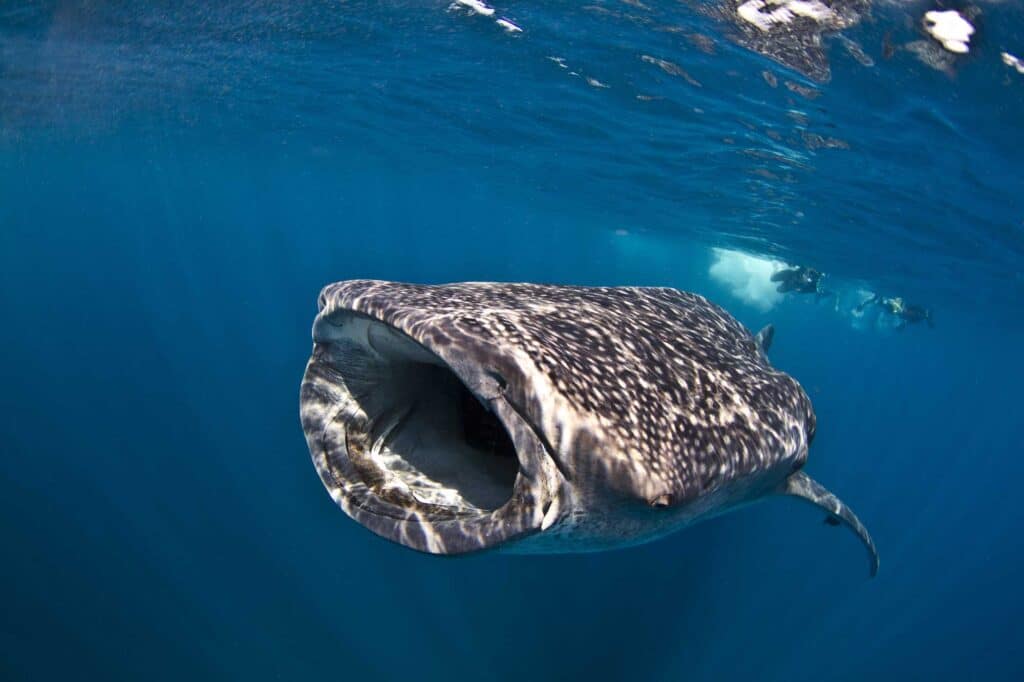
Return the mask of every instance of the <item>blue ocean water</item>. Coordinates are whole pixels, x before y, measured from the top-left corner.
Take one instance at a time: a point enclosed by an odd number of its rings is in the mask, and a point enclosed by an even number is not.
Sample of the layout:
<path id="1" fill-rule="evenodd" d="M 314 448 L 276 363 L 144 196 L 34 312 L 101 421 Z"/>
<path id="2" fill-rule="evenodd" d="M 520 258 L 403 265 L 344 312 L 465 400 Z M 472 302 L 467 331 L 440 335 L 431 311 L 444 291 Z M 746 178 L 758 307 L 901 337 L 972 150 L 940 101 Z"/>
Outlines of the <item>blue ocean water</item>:
<path id="1" fill-rule="evenodd" d="M 860 20 L 816 39 L 784 34 L 802 56 L 763 45 L 730 3 L 593 0 L 592 4 L 515 2 L 449 7 L 449 2 L 163 2 L 139 1 L 0 4 L 0 525 L 1 537 L 0 679 L 591 679 L 712 680 L 1019 679 L 1024 514 L 1019 503 L 1024 271 L 1024 77 L 1006 56 L 1024 56 L 1024 10 L 1017 2 L 853 2 Z M 753 330 L 774 322 L 773 363 L 799 380 L 814 402 L 819 424 L 807 469 L 851 505 L 871 531 L 883 558 L 878 578 L 868 580 L 857 541 L 795 501 L 772 499 L 641 547 L 599 554 L 546 556 L 481 555 L 453 560 L 420 555 L 371 535 L 336 508 L 316 477 L 298 420 L 298 390 L 321 286 L 356 276 L 419 282 L 478 280 L 672 286 L 705 294 Z M 959 10 L 975 28 L 967 55 L 946 51 L 921 23 L 931 10 Z M 831 296 L 779 294 L 767 277 L 786 263 L 820 268 Z M 872 291 L 929 307 L 935 323 L 902 325 L 875 306 L 856 312 Z"/>

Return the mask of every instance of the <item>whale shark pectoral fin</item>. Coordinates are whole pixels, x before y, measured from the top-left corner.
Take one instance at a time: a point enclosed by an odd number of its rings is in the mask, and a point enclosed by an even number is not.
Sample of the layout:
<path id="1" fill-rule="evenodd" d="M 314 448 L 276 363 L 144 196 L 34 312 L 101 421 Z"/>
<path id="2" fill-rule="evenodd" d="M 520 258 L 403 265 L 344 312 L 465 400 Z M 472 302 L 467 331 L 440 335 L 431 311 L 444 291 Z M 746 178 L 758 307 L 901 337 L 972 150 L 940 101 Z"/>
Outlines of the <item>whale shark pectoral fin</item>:
<path id="1" fill-rule="evenodd" d="M 767 354 L 773 340 L 774 334 L 774 325 L 768 324 L 757 333 L 754 340 L 763 353 Z"/>
<path id="2" fill-rule="evenodd" d="M 856 533 L 868 551 L 870 563 L 870 574 L 873 578 L 877 573 L 879 566 L 879 555 L 868 532 L 852 510 L 833 494 L 803 472 L 797 472 L 788 477 L 778 490 L 779 494 L 788 495 L 802 499 L 829 513 L 826 522 L 830 525 L 845 525 Z"/>

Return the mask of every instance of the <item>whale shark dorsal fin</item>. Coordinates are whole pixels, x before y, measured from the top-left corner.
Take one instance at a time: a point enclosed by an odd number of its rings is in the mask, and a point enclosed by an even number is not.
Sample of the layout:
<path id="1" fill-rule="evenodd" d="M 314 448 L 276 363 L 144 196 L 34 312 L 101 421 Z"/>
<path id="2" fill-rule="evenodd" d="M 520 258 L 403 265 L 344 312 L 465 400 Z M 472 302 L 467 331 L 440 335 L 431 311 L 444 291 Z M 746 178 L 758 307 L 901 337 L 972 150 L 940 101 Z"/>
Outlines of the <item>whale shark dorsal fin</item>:
<path id="1" fill-rule="evenodd" d="M 796 472 L 787 478 L 779 488 L 778 493 L 803 499 L 830 514 L 825 520 L 832 525 L 845 525 L 856 533 L 864 545 L 869 555 L 871 577 L 876 576 L 879 566 L 879 556 L 872 539 L 866 529 L 850 508 L 829 491 L 802 472 Z"/>
<path id="2" fill-rule="evenodd" d="M 769 324 L 764 327 L 756 334 L 755 339 L 756 343 L 763 353 L 767 354 L 772 342 L 774 335 L 774 325 Z"/>

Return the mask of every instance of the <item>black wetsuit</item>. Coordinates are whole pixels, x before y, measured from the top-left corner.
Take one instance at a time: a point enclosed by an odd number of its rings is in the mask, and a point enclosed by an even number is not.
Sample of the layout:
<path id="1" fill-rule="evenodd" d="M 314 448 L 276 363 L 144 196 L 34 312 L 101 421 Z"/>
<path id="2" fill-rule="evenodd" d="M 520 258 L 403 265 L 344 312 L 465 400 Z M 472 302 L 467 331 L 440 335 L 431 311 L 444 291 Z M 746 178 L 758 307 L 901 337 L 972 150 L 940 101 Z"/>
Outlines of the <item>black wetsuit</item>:
<path id="1" fill-rule="evenodd" d="M 934 327 L 931 310 L 917 304 L 906 304 L 900 297 L 884 298 L 876 294 L 867 300 L 856 306 L 855 311 L 861 313 L 868 305 L 877 304 L 887 312 L 897 318 L 900 327 L 922 321 L 926 321 L 929 327 Z"/>
<path id="2" fill-rule="evenodd" d="M 929 327 L 934 327 L 931 310 L 916 304 L 906 304 L 899 315 L 901 319 L 909 323 L 914 323 L 922 321 L 926 321 Z"/>
<path id="3" fill-rule="evenodd" d="M 798 266 L 798 267 L 782 270 L 773 274 L 770 279 L 774 282 L 780 282 L 776 290 L 780 293 L 794 292 L 799 293 L 819 293 L 819 285 L 822 277 L 822 273 L 812 268 Z"/>

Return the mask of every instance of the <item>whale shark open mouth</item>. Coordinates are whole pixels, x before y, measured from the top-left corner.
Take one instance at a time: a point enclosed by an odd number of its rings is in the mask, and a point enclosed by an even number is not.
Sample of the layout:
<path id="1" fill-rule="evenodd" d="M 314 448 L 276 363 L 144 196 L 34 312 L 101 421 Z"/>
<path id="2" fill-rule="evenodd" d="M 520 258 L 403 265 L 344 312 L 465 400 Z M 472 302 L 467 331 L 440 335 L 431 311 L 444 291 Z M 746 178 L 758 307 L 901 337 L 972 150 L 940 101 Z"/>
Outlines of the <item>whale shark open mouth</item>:
<path id="1" fill-rule="evenodd" d="M 434 514 L 490 513 L 499 508 L 511 498 L 519 468 L 514 444 L 498 417 L 432 352 L 381 322 L 356 315 L 348 315 L 334 323 L 329 345 L 323 345 L 321 357 L 334 375 L 335 385 L 349 392 L 331 425 L 345 429 L 345 454 L 365 484 L 375 494 L 400 506 L 414 506 Z"/>
<path id="2" fill-rule="evenodd" d="M 472 362 L 457 370 L 432 350 L 391 325 L 356 311 L 340 310 L 320 320 L 314 330 L 314 350 L 302 385 L 302 420 L 317 471 L 334 499 L 347 513 L 372 531 L 420 551 L 450 554 L 487 549 L 539 530 L 547 507 L 536 470 L 549 467 L 550 458 L 532 426 L 503 398 L 503 377 Z M 524 466 L 534 474 L 521 476 Z"/>
<path id="3" fill-rule="evenodd" d="M 363 433 L 349 433 L 350 458 L 356 449 L 379 473 L 378 485 L 382 493 L 393 491 L 409 496 L 418 503 L 460 511 L 493 511 L 508 501 L 512 493 L 518 469 L 514 446 L 500 422 L 447 368 L 404 357 L 391 357 L 372 379 L 374 386 L 360 401 L 368 417 L 368 430 Z"/>

